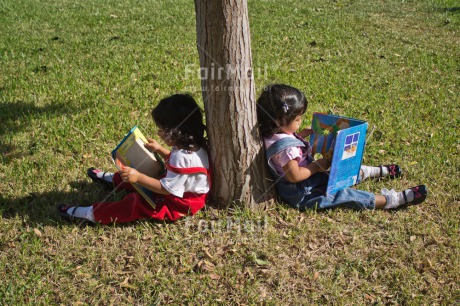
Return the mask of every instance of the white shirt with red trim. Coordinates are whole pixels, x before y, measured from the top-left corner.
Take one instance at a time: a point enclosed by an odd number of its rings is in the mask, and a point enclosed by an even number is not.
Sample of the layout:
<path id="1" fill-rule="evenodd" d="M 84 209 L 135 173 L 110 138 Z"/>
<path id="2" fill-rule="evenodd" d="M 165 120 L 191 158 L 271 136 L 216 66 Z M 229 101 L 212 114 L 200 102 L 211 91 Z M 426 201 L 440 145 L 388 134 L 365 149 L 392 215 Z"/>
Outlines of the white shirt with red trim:
<path id="1" fill-rule="evenodd" d="M 160 180 L 161 185 L 169 192 L 174 195 L 181 198 L 183 197 L 184 192 L 190 192 L 200 194 L 204 194 L 210 191 L 210 182 L 208 181 L 208 177 L 205 173 L 183 174 L 179 174 L 169 170 L 166 171 L 166 176 Z M 200 167 L 209 169 L 209 161 L 207 151 L 201 148 L 197 152 L 180 149 L 173 146 L 169 160 L 169 165 L 175 168 L 181 168 L 183 169 Z"/>

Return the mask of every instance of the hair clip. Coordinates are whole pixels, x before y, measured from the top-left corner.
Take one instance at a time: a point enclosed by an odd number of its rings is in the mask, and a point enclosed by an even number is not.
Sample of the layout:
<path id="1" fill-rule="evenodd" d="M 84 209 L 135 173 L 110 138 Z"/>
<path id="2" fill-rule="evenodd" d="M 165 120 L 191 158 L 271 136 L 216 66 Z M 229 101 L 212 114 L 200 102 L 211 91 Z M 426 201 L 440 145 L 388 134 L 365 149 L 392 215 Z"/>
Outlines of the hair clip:
<path id="1" fill-rule="evenodd" d="M 285 101 L 282 106 L 282 108 L 285 114 L 286 112 L 287 114 L 287 112 L 289 109 L 289 107 L 287 103 Z"/>

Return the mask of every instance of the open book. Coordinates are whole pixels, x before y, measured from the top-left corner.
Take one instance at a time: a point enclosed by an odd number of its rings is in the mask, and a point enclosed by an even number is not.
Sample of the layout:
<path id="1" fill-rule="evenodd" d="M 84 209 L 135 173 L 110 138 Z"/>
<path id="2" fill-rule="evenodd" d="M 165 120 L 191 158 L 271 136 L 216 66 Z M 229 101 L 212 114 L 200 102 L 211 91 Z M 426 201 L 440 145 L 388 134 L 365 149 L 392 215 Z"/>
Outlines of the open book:
<path id="1" fill-rule="evenodd" d="M 357 183 L 364 151 L 366 134 L 368 125 L 365 121 L 344 117 L 318 113 L 314 113 L 312 121 L 312 129 L 315 133 L 310 136 L 310 141 L 313 155 L 318 153 L 325 157 L 332 157 L 332 161 L 326 194 L 333 194 L 342 189 L 353 185 Z"/>
<path id="2" fill-rule="evenodd" d="M 164 173 L 164 165 L 160 157 L 155 153 L 153 153 L 146 149 L 144 145 L 148 141 L 136 126 L 131 129 L 131 130 L 123 139 L 112 152 L 112 158 L 116 166 L 120 170 L 126 166 L 131 167 L 144 174 L 156 178 L 160 178 Z M 154 207 L 155 207 L 153 200 L 153 192 L 146 188 L 138 184 L 133 184 L 137 191 Z"/>

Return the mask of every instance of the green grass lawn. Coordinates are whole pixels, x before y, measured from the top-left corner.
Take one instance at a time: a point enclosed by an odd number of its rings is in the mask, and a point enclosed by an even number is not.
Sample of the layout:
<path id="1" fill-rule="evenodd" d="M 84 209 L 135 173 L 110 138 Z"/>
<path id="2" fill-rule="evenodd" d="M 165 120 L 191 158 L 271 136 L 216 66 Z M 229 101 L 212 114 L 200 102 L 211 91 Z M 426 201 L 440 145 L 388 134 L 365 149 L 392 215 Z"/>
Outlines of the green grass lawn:
<path id="1" fill-rule="evenodd" d="M 309 102 L 305 125 L 315 110 L 368 120 L 371 132 L 364 158 L 366 164 L 400 163 L 406 174 L 399 180 L 364 182 L 359 188 L 375 192 L 385 187 L 399 189 L 425 183 L 431 192 L 425 204 L 394 212 L 341 210 L 301 213 L 281 205 L 260 213 L 239 209 L 226 211 L 209 208 L 193 217 L 170 225 L 145 221 L 122 226 L 88 226 L 63 222 L 55 212 L 59 202 L 87 205 L 107 197 L 112 201 L 124 195 L 110 195 L 86 178 L 86 169 L 92 165 L 114 170 L 108 153 L 132 126 L 139 125 L 146 135 L 156 136 L 149 112 L 162 96 L 187 91 L 201 101 L 199 75 L 186 73 L 199 65 L 196 47 L 194 1 L 138 1 L 0 0 L 0 305 L 188 304 L 256 304 L 283 305 L 306 304 L 359 304 L 446 305 L 460 303 L 459 181 L 460 173 L 460 7 L 456 0 L 334 0 L 249 1 L 253 60 L 258 94 L 264 85 L 275 82 L 287 83 L 305 91 Z"/>

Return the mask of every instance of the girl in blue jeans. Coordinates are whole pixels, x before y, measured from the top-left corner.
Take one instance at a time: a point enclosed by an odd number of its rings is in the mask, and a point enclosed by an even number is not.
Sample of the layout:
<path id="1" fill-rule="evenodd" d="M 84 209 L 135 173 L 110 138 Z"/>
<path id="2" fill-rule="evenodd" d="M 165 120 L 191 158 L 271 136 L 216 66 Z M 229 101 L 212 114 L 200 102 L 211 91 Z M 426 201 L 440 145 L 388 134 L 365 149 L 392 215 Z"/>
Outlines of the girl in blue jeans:
<path id="1" fill-rule="evenodd" d="M 314 132 L 310 129 L 305 129 L 296 134 L 302 122 L 302 116 L 305 112 L 308 104 L 305 95 L 299 90 L 287 85 L 276 84 L 266 87 L 257 101 L 257 113 L 269 168 L 275 180 L 276 187 L 279 197 L 286 203 L 295 208 L 302 210 L 313 208 L 318 209 L 324 209 L 336 207 L 347 207 L 355 209 L 392 209 L 403 206 L 421 204 L 427 196 L 427 189 L 425 185 L 421 185 L 398 192 L 393 190 L 382 189 L 382 195 L 375 195 L 369 192 L 347 188 L 341 190 L 332 195 L 327 195 L 326 190 L 328 179 L 327 170 L 332 162 L 329 158 L 323 158 L 315 161 L 312 156 L 311 145 L 303 139 Z M 401 172 L 398 165 L 392 164 L 378 167 L 361 166 L 360 175 L 358 181 L 362 181 L 368 178 L 388 177 L 393 178 L 400 176 Z"/>

